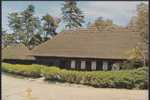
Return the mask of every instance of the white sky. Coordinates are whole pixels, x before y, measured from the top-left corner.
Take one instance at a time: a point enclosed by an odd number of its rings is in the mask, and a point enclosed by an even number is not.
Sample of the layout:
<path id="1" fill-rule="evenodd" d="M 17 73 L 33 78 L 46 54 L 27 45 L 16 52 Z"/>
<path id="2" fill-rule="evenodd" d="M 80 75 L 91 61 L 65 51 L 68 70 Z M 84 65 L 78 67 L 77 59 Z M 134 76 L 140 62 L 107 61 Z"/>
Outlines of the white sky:
<path id="1" fill-rule="evenodd" d="M 135 15 L 136 13 L 136 6 L 142 2 L 143 1 L 78 1 L 77 5 L 83 12 L 85 16 L 85 20 L 86 22 L 85 24 L 89 22 L 93 22 L 96 18 L 101 16 L 105 18 L 106 19 L 108 18 L 113 20 L 114 22 L 115 23 L 119 25 L 126 26 L 128 23 L 131 17 Z M 40 17 L 48 13 L 53 16 L 58 17 L 62 16 L 61 15 L 61 10 L 62 4 L 65 2 L 61 1 L 2 1 L 2 28 L 10 30 L 8 27 L 8 17 L 7 19 L 8 13 L 10 13 L 16 11 L 21 11 L 25 9 L 29 4 L 31 4 L 35 6 L 35 14 Z M 61 23 L 58 29 L 59 30 L 61 30 L 63 28 Z M 148 0 L 147 2 L 143 2 L 148 4 Z"/>

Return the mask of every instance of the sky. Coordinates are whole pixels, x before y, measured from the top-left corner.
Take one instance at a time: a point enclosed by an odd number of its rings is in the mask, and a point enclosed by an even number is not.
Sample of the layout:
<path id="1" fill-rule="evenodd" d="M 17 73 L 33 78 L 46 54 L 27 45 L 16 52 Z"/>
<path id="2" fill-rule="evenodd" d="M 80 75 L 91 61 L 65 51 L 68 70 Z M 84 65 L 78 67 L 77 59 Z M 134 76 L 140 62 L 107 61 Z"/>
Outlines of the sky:
<path id="1" fill-rule="evenodd" d="M 113 20 L 114 23 L 118 25 L 125 26 L 129 23 L 131 17 L 136 15 L 136 6 L 142 2 L 143 1 L 79 1 L 78 0 L 77 5 L 81 10 L 82 11 L 84 16 L 85 16 L 85 25 L 89 22 L 93 22 L 96 18 L 101 17 L 102 17 L 105 19 L 109 19 Z M 58 18 L 62 16 L 61 11 L 61 9 L 63 6 L 64 1 L 2 1 L 2 28 L 11 32 L 11 31 L 8 26 L 8 14 L 14 12 L 18 12 L 22 11 L 27 8 L 27 6 L 31 4 L 35 6 L 35 15 L 40 17 L 40 18 L 45 15 L 48 14 L 52 15 L 54 17 L 58 17 Z M 58 32 L 63 29 L 63 25 L 61 22 L 57 30 Z M 149 3 L 145 1 L 144 3 L 148 3 L 147 4 Z"/>

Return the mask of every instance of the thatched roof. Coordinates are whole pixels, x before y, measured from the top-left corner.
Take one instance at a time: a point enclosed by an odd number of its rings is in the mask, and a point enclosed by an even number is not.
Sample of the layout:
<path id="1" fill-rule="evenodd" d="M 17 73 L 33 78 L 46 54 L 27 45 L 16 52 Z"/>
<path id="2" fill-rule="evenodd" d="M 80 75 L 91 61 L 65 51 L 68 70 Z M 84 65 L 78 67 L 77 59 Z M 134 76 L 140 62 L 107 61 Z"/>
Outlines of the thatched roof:
<path id="1" fill-rule="evenodd" d="M 30 57 L 31 53 L 30 50 L 27 50 L 29 49 L 22 44 L 14 44 L 12 45 L 11 45 L 2 49 L 2 59 L 12 59 L 27 60 L 32 60 L 35 58 L 31 56 Z"/>
<path id="2" fill-rule="evenodd" d="M 126 59 L 125 55 L 127 51 L 128 51 L 135 47 L 138 42 L 139 42 L 139 38 L 137 34 L 137 32 L 132 32 L 128 30 L 125 29 L 112 31 L 105 31 L 101 32 L 97 30 L 92 28 L 90 29 L 84 29 L 80 28 L 82 29 L 74 30 L 64 31 L 52 39 L 40 45 L 34 49 L 33 50 L 33 55 L 36 56 L 45 56 L 64 57 L 75 57 L 92 58 L 96 58 L 115 59 Z"/>

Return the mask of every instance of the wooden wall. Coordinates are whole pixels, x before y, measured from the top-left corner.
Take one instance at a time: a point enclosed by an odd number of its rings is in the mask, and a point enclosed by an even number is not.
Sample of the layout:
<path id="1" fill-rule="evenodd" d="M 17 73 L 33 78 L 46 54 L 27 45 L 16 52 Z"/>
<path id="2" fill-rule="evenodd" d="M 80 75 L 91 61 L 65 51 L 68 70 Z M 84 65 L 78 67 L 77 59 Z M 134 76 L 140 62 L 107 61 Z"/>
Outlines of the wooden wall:
<path id="1" fill-rule="evenodd" d="M 14 59 L 5 59 L 3 60 L 2 61 L 2 62 L 14 64 L 34 64 L 37 63 L 33 60 L 26 60 Z"/>
<path id="2" fill-rule="evenodd" d="M 36 58 L 36 62 L 37 64 L 41 64 L 51 66 L 57 66 L 61 68 L 70 69 L 71 69 L 71 60 L 75 60 L 76 62 L 76 68 L 73 70 L 81 70 L 81 61 L 86 61 L 86 68 L 85 70 L 91 71 L 91 63 L 92 61 L 96 61 L 96 70 L 102 70 L 103 61 L 107 61 L 108 63 L 108 70 L 111 70 L 112 68 L 112 64 L 114 63 L 118 63 L 119 61 L 119 63 L 123 61 L 124 60 L 112 59 L 100 59 L 84 58 L 76 58 L 60 57 L 34 57 Z"/>

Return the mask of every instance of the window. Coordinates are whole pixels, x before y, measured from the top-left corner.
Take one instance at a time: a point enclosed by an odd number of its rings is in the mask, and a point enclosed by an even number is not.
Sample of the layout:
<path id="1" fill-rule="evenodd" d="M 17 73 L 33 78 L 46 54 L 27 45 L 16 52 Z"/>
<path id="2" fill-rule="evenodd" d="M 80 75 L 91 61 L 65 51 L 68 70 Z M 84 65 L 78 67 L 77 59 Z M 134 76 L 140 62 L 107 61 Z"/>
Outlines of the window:
<path id="1" fill-rule="evenodd" d="M 108 62 L 107 61 L 103 61 L 103 70 L 107 70 L 108 68 Z"/>
<path id="2" fill-rule="evenodd" d="M 75 65 L 75 60 L 71 60 L 71 68 L 74 69 L 75 69 L 75 67 L 76 63 Z"/>
<path id="3" fill-rule="evenodd" d="M 85 69 L 86 61 L 81 61 L 81 69 Z"/>
<path id="4" fill-rule="evenodd" d="M 94 70 L 96 70 L 96 61 L 92 61 L 92 65 L 91 69 Z"/>

